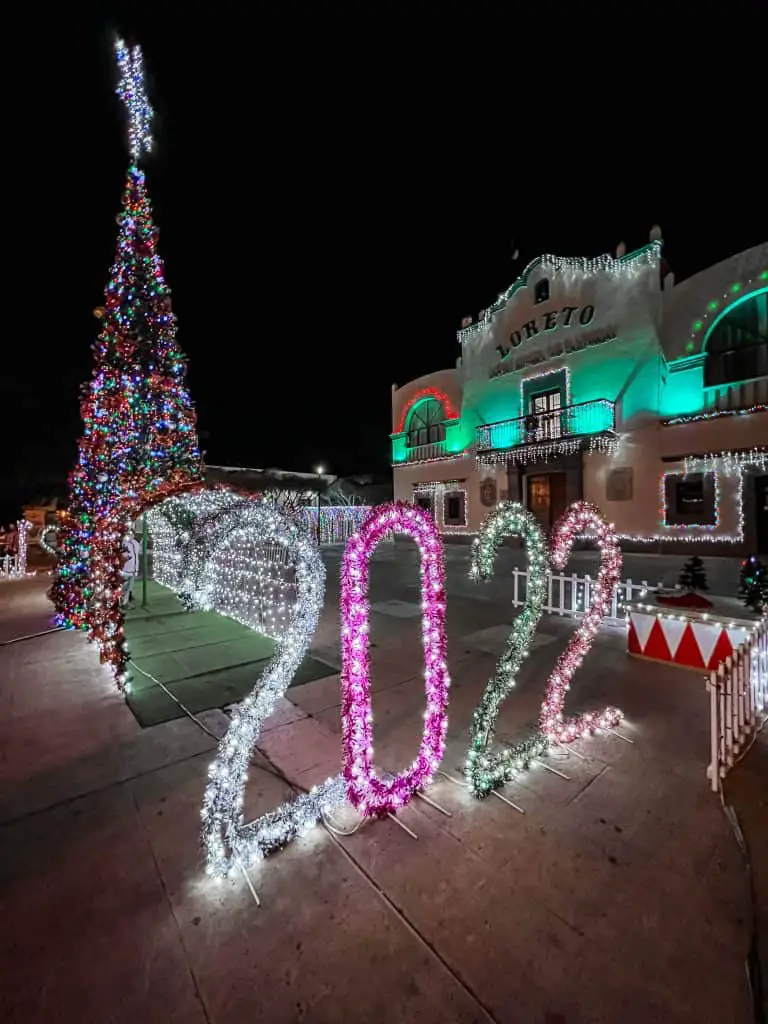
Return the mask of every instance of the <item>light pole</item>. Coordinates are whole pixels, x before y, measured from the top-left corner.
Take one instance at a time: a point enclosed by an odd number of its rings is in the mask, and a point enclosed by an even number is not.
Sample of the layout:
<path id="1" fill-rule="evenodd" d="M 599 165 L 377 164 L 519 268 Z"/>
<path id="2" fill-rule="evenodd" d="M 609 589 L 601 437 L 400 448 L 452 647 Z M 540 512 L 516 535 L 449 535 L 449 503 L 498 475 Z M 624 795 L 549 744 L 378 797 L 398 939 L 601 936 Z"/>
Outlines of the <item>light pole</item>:
<path id="1" fill-rule="evenodd" d="M 146 609 L 147 603 L 147 586 L 148 564 L 148 529 L 145 511 L 142 517 L 142 607 Z"/>
<path id="2" fill-rule="evenodd" d="M 317 537 L 318 547 L 320 544 L 321 533 L 320 528 L 320 484 L 324 471 L 324 467 L 321 465 L 316 465 L 315 470 L 318 477 L 317 496 Z"/>

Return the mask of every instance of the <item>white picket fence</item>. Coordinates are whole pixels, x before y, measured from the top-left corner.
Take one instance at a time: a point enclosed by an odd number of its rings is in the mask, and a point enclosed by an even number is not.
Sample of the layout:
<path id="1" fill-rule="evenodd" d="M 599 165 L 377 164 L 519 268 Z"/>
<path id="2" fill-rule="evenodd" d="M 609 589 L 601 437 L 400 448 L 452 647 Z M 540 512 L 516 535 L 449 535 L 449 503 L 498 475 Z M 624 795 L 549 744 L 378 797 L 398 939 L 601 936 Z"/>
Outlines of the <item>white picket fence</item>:
<path id="1" fill-rule="evenodd" d="M 575 573 L 568 575 L 558 575 L 549 573 L 547 601 L 544 610 L 550 613 L 565 616 L 583 614 L 590 604 L 592 588 L 597 581 L 589 575 L 579 576 Z M 610 613 L 603 621 L 615 625 L 624 624 L 626 620 L 625 603 L 644 597 L 650 588 L 647 580 L 635 584 L 630 578 L 616 585 L 612 598 Z M 513 606 L 518 607 L 524 604 L 527 592 L 528 572 L 515 567 L 513 571 Z"/>
<path id="2" fill-rule="evenodd" d="M 768 714 L 768 618 L 764 618 L 749 637 L 708 676 L 707 687 L 710 697 L 711 737 L 711 759 L 707 772 L 713 792 L 718 792 L 726 775 L 746 750 Z"/>
<path id="3" fill-rule="evenodd" d="M 305 519 L 311 531 L 315 533 L 321 546 L 345 544 L 372 511 L 372 506 L 354 505 L 350 506 L 319 506 L 306 506 L 301 509 L 301 514 Z M 395 539 L 391 533 L 382 538 L 384 542 L 391 542 Z"/>
<path id="4" fill-rule="evenodd" d="M 17 566 L 17 560 L 16 556 L 5 555 L 0 560 L 0 578 L 12 579 L 18 577 Z"/>

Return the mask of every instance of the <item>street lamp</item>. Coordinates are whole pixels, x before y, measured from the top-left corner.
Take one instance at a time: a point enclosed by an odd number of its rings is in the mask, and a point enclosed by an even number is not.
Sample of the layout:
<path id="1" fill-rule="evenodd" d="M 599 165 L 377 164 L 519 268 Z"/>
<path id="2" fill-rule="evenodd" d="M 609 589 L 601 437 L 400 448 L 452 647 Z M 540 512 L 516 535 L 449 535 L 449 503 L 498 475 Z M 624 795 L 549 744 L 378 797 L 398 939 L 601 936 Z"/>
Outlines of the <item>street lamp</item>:
<path id="1" fill-rule="evenodd" d="M 315 471 L 318 476 L 317 499 L 317 538 L 318 546 L 320 543 L 321 534 L 320 525 L 320 480 L 324 473 L 324 466 L 320 464 L 315 467 Z"/>

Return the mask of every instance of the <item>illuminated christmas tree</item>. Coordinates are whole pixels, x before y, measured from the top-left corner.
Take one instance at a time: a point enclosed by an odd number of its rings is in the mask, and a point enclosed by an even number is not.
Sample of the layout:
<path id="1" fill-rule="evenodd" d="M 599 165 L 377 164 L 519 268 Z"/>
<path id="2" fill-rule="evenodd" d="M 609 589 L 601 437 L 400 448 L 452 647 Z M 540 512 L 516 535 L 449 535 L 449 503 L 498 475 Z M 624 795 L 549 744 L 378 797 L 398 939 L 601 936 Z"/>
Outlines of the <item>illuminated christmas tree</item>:
<path id="1" fill-rule="evenodd" d="M 739 592 L 745 606 L 760 614 L 768 612 L 768 569 L 752 554 L 742 564 L 740 578 L 740 587 Z"/>
<path id="2" fill-rule="evenodd" d="M 739 586 L 739 596 L 746 601 L 748 595 L 755 582 L 757 576 L 764 572 L 764 567 L 754 554 L 750 554 L 741 564 Z"/>
<path id="3" fill-rule="evenodd" d="M 116 257 L 106 289 L 104 308 L 96 311 L 103 325 L 93 349 L 94 365 L 91 381 L 85 385 L 81 406 L 84 427 L 77 464 L 70 478 L 70 502 L 61 522 L 63 548 L 51 594 L 61 625 L 86 629 L 99 644 L 103 660 L 113 663 L 120 681 L 126 662 L 119 602 L 122 575 L 121 540 L 126 527 L 146 506 L 202 477 L 194 410 L 185 384 L 186 364 L 176 340 L 176 326 L 161 259 L 157 252 L 158 231 L 154 225 L 143 171 L 138 167 L 139 158 L 152 147 L 149 129 L 152 112 L 145 96 L 141 53 L 138 47 L 129 52 L 120 40 L 115 46 L 120 73 L 118 93 L 128 107 L 131 162 L 124 190 Z"/>

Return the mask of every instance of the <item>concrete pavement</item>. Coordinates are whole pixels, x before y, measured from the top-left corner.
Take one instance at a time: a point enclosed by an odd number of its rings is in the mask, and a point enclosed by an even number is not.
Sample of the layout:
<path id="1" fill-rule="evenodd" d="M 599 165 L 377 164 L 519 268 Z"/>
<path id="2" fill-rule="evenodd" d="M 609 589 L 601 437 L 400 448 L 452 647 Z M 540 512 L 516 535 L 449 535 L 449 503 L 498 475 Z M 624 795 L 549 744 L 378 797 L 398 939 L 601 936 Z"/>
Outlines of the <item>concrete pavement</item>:
<path id="1" fill-rule="evenodd" d="M 573 710 L 611 701 L 625 709 L 627 743 L 609 734 L 548 759 L 560 776 L 537 766 L 504 790 L 525 814 L 494 798 L 479 803 L 442 777 L 429 793 L 452 817 L 416 800 L 400 815 L 417 841 L 389 820 L 367 824 L 347 838 L 320 828 L 263 863 L 252 876 L 263 905 L 257 907 L 243 879 L 213 884 L 204 877 L 198 840 L 200 804 L 214 741 L 188 718 L 141 729 L 81 636 L 59 633 L 0 647 L 0 971 L 0 1020 L 11 1022 L 216 1022 L 398 1022 L 572 1024 L 751 1021 L 743 968 L 750 926 L 746 875 L 732 831 L 704 776 L 708 747 L 707 699 L 699 676 L 626 658 L 623 630 L 606 630 L 573 682 Z M 416 559 L 399 546 L 379 549 L 371 587 L 376 761 L 399 771 L 413 758 L 423 720 Z M 465 566 L 449 556 L 449 659 L 453 680 L 445 770 L 454 774 L 464 755 L 468 723 L 512 618 L 502 572 L 485 588 L 464 581 Z M 306 787 L 340 768 L 337 676 L 291 688 L 258 746 L 286 777 Z M 497 736 L 505 740 L 525 735 L 534 723 L 546 677 L 574 622 L 545 617 L 515 694 L 502 709 Z M 46 626 L 45 581 L 30 580 L 0 588 L 0 641 Z M 338 665 L 338 552 L 328 552 L 328 595 L 312 653 Z M 268 771 L 254 769 L 246 796 L 247 818 L 291 798 L 291 788 Z M 213 710 L 200 717 L 216 736 L 226 730 L 227 715 Z"/>

